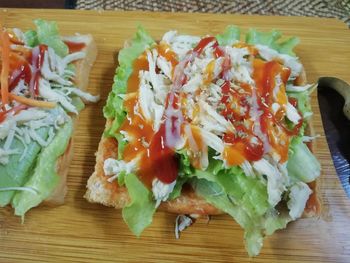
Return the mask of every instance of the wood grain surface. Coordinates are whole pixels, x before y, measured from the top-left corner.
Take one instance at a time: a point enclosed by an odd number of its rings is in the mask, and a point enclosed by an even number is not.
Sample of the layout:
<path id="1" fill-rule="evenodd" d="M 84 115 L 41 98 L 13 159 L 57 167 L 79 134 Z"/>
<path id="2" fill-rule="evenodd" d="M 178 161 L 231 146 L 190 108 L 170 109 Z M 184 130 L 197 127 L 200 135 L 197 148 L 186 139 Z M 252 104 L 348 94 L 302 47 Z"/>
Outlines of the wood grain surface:
<path id="1" fill-rule="evenodd" d="M 0 262 L 20 262 L 24 261 L 43 262 L 222 262 L 350 262 L 350 204 L 338 182 L 325 138 L 315 93 L 313 97 L 314 119 L 315 132 L 321 136 L 317 141 L 316 154 L 322 164 L 322 192 L 326 214 L 320 219 L 302 219 L 288 225 L 288 229 L 280 231 L 266 239 L 260 256 L 253 258 L 248 257 L 243 244 L 243 230 L 228 216 L 215 216 L 208 222 L 201 220 L 184 232 L 178 241 L 174 236 L 174 225 L 175 215 L 159 212 L 155 215 L 153 224 L 143 234 L 141 238 L 133 237 L 121 217 L 121 212 L 101 205 L 87 203 L 83 198 L 86 182 L 94 168 L 95 158 L 94 156 L 105 122 L 101 112 L 107 95 L 110 90 L 115 69 L 117 52 L 123 45 L 125 40 L 132 37 L 138 24 L 144 25 L 154 38 L 159 39 L 166 30 L 176 29 L 182 33 L 203 35 L 220 33 L 228 24 L 236 24 L 244 28 L 253 27 L 265 30 L 278 28 L 288 35 L 300 36 L 301 43 L 296 50 L 305 66 L 309 81 L 315 83 L 320 76 L 336 76 L 350 83 L 350 32 L 342 22 L 332 19 L 281 17 L 271 17 L 200 14 L 86 11 L 32 10 L 9 9 L 0 11 L 0 22 L 7 27 L 18 27 L 24 30 L 33 27 L 32 20 L 38 17 L 57 21 L 62 34 L 91 33 L 96 39 L 99 51 L 98 58 L 91 74 L 89 91 L 95 94 L 100 93 L 103 100 L 96 105 L 90 105 L 82 113 L 75 134 L 75 154 L 70 169 L 68 181 L 69 189 L 65 205 L 57 207 L 39 207 L 31 210 L 26 216 L 23 225 L 20 218 L 13 216 L 12 208 L 0 208 Z"/>

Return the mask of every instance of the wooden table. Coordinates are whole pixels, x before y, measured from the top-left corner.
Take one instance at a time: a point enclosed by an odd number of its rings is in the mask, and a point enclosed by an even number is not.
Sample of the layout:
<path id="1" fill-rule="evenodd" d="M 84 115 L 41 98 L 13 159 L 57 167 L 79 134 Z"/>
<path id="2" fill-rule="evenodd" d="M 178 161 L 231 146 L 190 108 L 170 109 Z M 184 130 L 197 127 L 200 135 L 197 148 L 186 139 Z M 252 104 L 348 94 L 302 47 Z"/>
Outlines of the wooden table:
<path id="1" fill-rule="evenodd" d="M 181 33 L 196 34 L 215 34 L 222 31 L 228 24 L 236 24 L 244 28 L 255 27 L 266 30 L 276 27 L 288 35 L 300 36 L 301 43 L 296 50 L 305 66 L 309 81 L 315 83 L 320 76 L 336 76 L 350 83 L 350 33 L 345 24 L 334 19 L 221 15 L 207 14 L 184 14 L 128 12 L 43 10 L 0 10 L 0 22 L 7 27 L 19 27 L 25 30 L 33 27 L 32 20 L 38 17 L 57 21 L 62 34 L 72 34 L 76 32 L 93 34 L 98 44 L 99 55 L 91 75 L 90 93 L 101 93 L 102 100 L 99 104 L 88 106 L 81 115 L 80 121 L 75 133 L 75 156 L 70 168 L 68 184 L 69 190 L 65 205 L 58 207 L 42 207 L 31 210 L 26 216 L 23 225 L 20 218 L 13 216 L 10 208 L 0 209 L 0 262 L 17 262 L 29 260 L 36 262 L 64 262 L 68 261 L 85 262 L 235 262 L 350 262 L 350 201 L 346 197 L 337 179 L 324 134 L 315 94 L 313 98 L 315 132 L 321 136 L 317 141 L 316 155 L 321 161 L 323 170 L 322 181 L 322 194 L 326 211 L 322 219 L 302 219 L 289 225 L 287 230 L 280 231 L 266 240 L 260 256 L 255 258 L 248 258 L 243 245 L 243 232 L 229 216 L 216 216 L 208 223 L 204 220 L 200 220 L 193 226 L 182 233 L 180 241 L 174 238 L 174 215 L 158 212 L 151 227 L 147 229 L 139 239 L 133 236 L 123 222 L 120 211 L 94 204 L 87 203 L 83 198 L 86 182 L 94 168 L 94 155 L 105 123 L 101 110 L 111 86 L 115 68 L 117 51 L 122 47 L 125 40 L 132 37 L 138 24 L 142 24 L 158 40 L 164 32 L 170 29 L 178 29 Z"/>

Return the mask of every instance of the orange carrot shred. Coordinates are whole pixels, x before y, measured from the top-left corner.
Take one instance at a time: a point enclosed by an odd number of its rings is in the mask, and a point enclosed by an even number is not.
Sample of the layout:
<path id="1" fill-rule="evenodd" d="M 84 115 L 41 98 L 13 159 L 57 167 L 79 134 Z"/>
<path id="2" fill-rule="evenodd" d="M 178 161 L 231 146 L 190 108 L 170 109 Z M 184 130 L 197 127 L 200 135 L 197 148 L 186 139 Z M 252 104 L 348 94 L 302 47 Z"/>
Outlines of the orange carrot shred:
<path id="1" fill-rule="evenodd" d="M 3 105 L 4 106 L 8 104 L 9 102 L 8 93 L 8 85 L 9 65 L 10 44 L 8 33 L 6 31 L 2 31 L 1 34 L 2 51 L 1 54 L 2 62 L 1 77 L 0 75 L 1 81 L 1 98 Z"/>
<path id="2" fill-rule="evenodd" d="M 57 104 L 56 102 L 52 102 L 44 101 L 37 100 L 16 95 L 12 93 L 9 93 L 9 95 L 10 99 L 15 100 L 23 104 L 34 107 L 49 108 L 55 108 Z"/>

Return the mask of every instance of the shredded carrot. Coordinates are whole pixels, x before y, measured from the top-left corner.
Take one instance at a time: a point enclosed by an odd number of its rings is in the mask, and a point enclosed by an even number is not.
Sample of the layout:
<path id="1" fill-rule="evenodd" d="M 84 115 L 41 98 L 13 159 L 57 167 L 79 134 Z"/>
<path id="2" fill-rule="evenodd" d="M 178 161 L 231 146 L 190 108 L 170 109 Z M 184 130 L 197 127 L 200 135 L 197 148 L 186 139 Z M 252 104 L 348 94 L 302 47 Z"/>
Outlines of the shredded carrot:
<path id="1" fill-rule="evenodd" d="M 7 112 L 3 111 L 1 111 L 0 114 L 0 123 L 2 123 L 6 118 Z"/>
<path id="2" fill-rule="evenodd" d="M 6 29 L 6 30 L 8 33 L 10 42 L 14 43 L 12 44 L 20 45 L 24 45 L 24 42 L 22 40 L 18 39 L 18 38 L 14 32 L 13 29 Z"/>
<path id="3" fill-rule="evenodd" d="M 34 107 L 49 108 L 53 108 L 57 106 L 56 102 L 41 101 L 16 95 L 12 93 L 9 93 L 9 95 L 10 99 L 15 100 L 23 104 Z"/>
<path id="4" fill-rule="evenodd" d="M 32 52 L 30 49 L 25 47 L 21 45 L 12 45 L 11 50 L 11 54 L 16 54 L 23 55 L 23 57 L 27 59 L 29 61 L 31 60 Z"/>
<path id="5" fill-rule="evenodd" d="M 1 34 L 2 52 L 1 56 L 2 60 L 1 79 L 1 99 L 4 107 L 9 102 L 8 93 L 9 95 L 8 89 L 8 85 L 9 65 L 10 43 L 8 33 L 4 30 Z"/>

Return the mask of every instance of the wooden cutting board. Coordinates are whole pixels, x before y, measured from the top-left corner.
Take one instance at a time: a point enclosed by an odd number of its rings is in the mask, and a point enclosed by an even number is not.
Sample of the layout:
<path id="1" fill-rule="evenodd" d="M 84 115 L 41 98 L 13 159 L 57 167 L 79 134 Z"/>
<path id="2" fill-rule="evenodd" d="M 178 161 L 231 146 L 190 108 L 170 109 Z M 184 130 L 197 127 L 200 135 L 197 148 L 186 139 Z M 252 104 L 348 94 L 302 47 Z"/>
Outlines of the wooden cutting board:
<path id="1" fill-rule="evenodd" d="M 327 212 L 321 219 L 302 219 L 289 225 L 287 230 L 283 230 L 266 239 L 260 256 L 253 258 L 248 257 L 243 245 L 243 232 L 229 216 L 215 216 L 210 221 L 200 220 L 184 232 L 178 241 L 174 236 L 174 225 L 175 215 L 159 212 L 155 216 L 153 224 L 143 234 L 141 238 L 134 237 L 123 222 L 120 211 L 94 204 L 87 203 L 83 198 L 86 182 L 93 170 L 95 161 L 94 156 L 105 122 L 102 115 L 102 108 L 111 86 L 115 68 L 117 51 L 123 46 L 125 40 L 132 37 L 138 24 L 142 24 L 158 40 L 166 30 L 177 29 L 182 33 L 203 35 L 220 33 L 228 24 L 236 24 L 244 28 L 253 27 L 266 30 L 276 27 L 286 34 L 300 37 L 301 43 L 296 50 L 305 66 L 309 81 L 315 83 L 320 76 L 336 76 L 350 83 L 350 33 L 345 24 L 334 19 L 198 14 L 86 11 L 40 10 L 0 10 L 0 22 L 7 27 L 18 27 L 25 30 L 33 27 L 32 20 L 38 17 L 57 21 L 62 34 L 90 33 L 95 37 L 99 51 L 98 58 L 91 74 L 89 91 L 94 94 L 101 93 L 102 101 L 96 105 L 90 105 L 82 113 L 75 134 L 75 156 L 70 168 L 68 183 L 69 189 L 65 205 L 57 207 L 41 207 L 31 210 L 26 216 L 23 225 L 20 218 L 14 216 L 10 208 L 0 208 L 0 262 L 19 262 L 23 261 L 62 262 L 74 261 L 79 262 L 215 262 L 350 262 L 350 201 L 346 197 L 338 182 L 323 131 L 316 94 L 313 98 L 315 132 L 320 135 L 317 144 L 316 154 L 322 164 L 322 194 Z"/>

